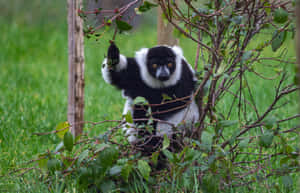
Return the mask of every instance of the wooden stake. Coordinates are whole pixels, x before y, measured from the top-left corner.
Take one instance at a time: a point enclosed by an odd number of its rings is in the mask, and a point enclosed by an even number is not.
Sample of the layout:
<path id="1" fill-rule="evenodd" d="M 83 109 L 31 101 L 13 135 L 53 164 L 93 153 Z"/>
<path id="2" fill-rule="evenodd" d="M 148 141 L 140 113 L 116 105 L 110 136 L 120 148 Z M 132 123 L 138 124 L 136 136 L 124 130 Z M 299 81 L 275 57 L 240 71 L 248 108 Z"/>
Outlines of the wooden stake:
<path id="1" fill-rule="evenodd" d="M 173 33 L 174 27 L 169 22 L 165 22 L 163 19 L 163 12 L 160 7 L 158 7 L 157 16 L 157 39 L 158 45 L 171 45 L 169 46 L 177 45 L 179 44 L 179 40 L 176 38 L 174 38 Z"/>
<path id="2" fill-rule="evenodd" d="M 69 69 L 69 73 L 68 104 L 68 120 L 71 126 L 71 131 L 74 136 L 76 136 L 82 132 L 84 124 L 83 125 L 84 117 L 84 43 L 83 24 L 83 20 L 79 17 L 78 12 L 81 8 L 82 4 L 82 0 L 68 0 L 68 48 L 69 52 L 68 55 Z"/>

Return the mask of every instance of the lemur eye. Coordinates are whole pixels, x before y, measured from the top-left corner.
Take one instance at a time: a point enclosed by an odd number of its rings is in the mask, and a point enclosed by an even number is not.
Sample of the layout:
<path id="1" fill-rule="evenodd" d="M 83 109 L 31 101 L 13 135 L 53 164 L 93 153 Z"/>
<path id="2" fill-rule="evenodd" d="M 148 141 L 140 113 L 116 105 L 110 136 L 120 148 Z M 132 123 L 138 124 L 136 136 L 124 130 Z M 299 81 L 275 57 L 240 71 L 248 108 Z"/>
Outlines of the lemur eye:
<path id="1" fill-rule="evenodd" d="M 155 70 L 158 66 L 157 64 L 152 64 L 152 66 Z"/>
<path id="2" fill-rule="evenodd" d="M 174 65 L 172 63 L 168 63 L 168 67 L 170 68 Z"/>

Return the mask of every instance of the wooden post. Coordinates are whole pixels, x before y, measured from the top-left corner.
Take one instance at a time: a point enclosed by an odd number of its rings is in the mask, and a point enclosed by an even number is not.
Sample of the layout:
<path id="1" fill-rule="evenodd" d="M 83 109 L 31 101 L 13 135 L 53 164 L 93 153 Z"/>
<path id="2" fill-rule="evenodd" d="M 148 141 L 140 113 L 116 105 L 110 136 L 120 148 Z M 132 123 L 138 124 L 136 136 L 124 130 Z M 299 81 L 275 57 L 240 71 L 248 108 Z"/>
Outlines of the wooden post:
<path id="1" fill-rule="evenodd" d="M 74 136 L 76 136 L 81 133 L 83 129 L 84 113 L 84 43 L 83 24 L 83 20 L 79 17 L 78 12 L 82 5 L 82 0 L 68 0 L 68 52 L 69 71 L 68 104 L 68 121 L 71 126 L 71 131 Z"/>
<path id="2" fill-rule="evenodd" d="M 169 23 L 165 23 L 165 21 L 163 19 L 163 12 L 161 8 L 159 7 L 158 6 L 157 15 L 157 39 L 158 45 L 171 45 L 169 46 L 177 45 L 179 44 L 179 40 L 176 38 L 174 38 L 173 33 L 174 27 Z M 176 0 L 176 4 L 178 1 L 179 0 Z"/>

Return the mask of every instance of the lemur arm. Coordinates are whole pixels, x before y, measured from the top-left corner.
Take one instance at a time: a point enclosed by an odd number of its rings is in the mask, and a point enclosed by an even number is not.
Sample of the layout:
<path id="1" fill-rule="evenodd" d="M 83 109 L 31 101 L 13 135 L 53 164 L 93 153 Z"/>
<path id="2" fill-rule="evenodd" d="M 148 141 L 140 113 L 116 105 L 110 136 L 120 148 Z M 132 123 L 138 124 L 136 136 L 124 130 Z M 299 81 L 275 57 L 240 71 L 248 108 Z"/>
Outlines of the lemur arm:
<path id="1" fill-rule="evenodd" d="M 136 82 L 140 82 L 139 77 L 139 70 L 137 69 L 137 65 L 135 60 L 131 58 L 127 58 L 123 55 L 121 55 L 117 46 L 112 42 L 108 49 L 107 58 L 104 59 L 102 66 L 102 73 L 103 77 L 106 82 L 115 86 L 120 89 L 124 89 L 131 88 L 131 89 L 138 83 Z"/>

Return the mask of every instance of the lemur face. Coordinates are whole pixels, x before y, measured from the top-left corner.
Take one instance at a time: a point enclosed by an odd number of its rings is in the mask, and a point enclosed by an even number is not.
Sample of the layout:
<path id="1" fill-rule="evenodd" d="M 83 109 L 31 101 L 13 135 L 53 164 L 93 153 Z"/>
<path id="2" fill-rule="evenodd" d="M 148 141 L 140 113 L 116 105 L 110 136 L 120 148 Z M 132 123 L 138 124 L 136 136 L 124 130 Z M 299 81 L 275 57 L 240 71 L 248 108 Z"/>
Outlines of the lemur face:
<path id="1" fill-rule="evenodd" d="M 150 74 L 152 76 L 157 79 L 161 81 L 167 81 L 174 72 L 176 68 L 176 60 L 175 55 L 171 48 L 170 48 L 163 46 L 159 46 L 150 49 L 147 55 L 147 67 Z"/>

